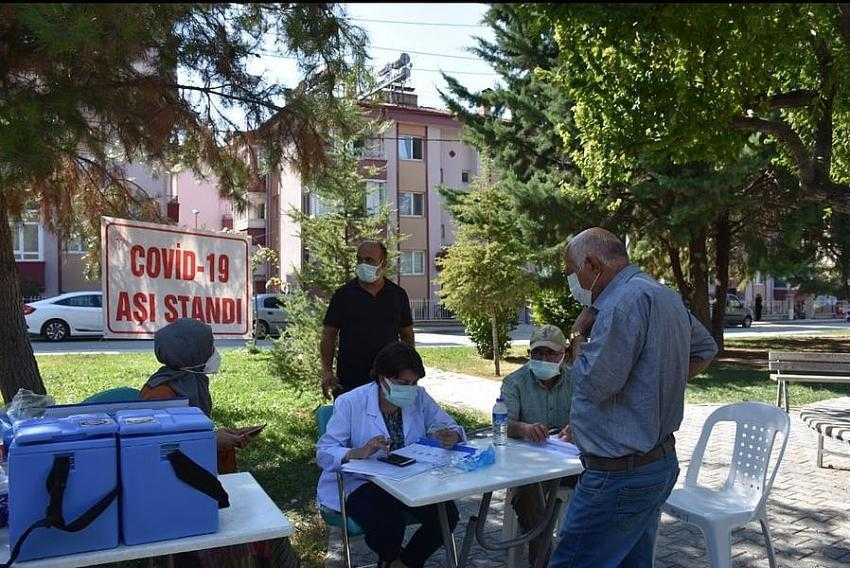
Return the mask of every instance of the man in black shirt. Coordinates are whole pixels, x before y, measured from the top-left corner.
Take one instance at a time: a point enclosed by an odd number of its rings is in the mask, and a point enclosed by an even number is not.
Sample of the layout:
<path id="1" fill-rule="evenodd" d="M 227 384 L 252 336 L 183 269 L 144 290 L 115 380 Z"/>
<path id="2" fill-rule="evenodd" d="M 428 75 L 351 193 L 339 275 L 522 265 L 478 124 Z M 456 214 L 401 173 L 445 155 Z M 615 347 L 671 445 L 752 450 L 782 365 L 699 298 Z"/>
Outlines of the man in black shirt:
<path id="1" fill-rule="evenodd" d="M 393 341 L 400 340 L 415 348 L 412 317 L 408 296 L 404 289 L 385 278 L 387 255 L 386 247 L 381 242 L 367 241 L 359 246 L 357 256 L 356 278 L 336 290 L 332 297 L 324 319 L 324 326 L 321 344 L 321 354 L 323 373 L 322 388 L 324 397 L 336 396 L 370 382 L 370 372 L 374 358 L 383 346 Z M 338 335 L 339 339 L 339 350 L 336 360 L 337 364 L 335 373 L 333 363 Z"/>

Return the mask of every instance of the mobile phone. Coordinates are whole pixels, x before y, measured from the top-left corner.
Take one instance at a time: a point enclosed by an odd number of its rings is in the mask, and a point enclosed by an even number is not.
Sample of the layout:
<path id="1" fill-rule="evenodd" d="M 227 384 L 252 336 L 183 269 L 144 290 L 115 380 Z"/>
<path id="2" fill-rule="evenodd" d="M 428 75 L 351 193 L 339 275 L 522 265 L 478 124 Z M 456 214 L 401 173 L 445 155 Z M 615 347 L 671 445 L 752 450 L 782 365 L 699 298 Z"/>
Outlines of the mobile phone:
<path id="1" fill-rule="evenodd" d="M 242 430 L 241 434 L 245 436 L 254 437 L 260 433 L 266 426 L 266 424 L 261 425 L 250 428 Z"/>
<path id="2" fill-rule="evenodd" d="M 377 460 L 386 463 L 400 467 L 405 467 L 417 462 L 414 458 L 409 458 L 395 454 L 389 454 L 385 457 L 378 457 Z"/>

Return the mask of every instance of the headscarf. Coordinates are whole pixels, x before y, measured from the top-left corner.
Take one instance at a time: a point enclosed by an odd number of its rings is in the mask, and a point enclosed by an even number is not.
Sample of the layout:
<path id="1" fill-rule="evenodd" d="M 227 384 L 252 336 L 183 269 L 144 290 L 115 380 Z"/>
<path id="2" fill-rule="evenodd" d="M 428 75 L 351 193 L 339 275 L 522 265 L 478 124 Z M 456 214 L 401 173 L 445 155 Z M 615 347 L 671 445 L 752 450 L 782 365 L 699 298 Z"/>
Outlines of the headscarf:
<path id="1" fill-rule="evenodd" d="M 208 417 L 211 413 L 212 403 L 209 388 L 209 377 L 203 372 L 206 363 L 213 355 L 215 351 L 212 330 L 210 326 L 198 320 L 187 318 L 181 318 L 157 331 L 154 337 L 154 349 L 157 360 L 164 365 L 147 380 L 146 387 L 153 388 L 165 384 L 174 390 L 178 395 L 188 397 L 189 405 L 200 408 Z"/>

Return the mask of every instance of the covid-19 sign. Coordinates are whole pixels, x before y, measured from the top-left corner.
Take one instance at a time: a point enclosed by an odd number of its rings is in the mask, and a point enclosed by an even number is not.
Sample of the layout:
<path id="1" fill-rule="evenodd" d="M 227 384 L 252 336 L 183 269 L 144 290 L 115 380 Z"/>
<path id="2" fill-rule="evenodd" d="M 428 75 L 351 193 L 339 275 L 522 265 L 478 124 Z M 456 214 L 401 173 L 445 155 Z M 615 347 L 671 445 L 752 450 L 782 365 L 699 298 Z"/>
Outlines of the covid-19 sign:
<path id="1" fill-rule="evenodd" d="M 185 229 L 164 225 L 104 217 L 101 223 L 103 305 L 105 338 L 150 338 L 160 328 L 180 318 L 194 318 L 208 323 L 217 337 L 245 337 L 251 333 L 251 287 L 250 244 L 247 236 Z"/>

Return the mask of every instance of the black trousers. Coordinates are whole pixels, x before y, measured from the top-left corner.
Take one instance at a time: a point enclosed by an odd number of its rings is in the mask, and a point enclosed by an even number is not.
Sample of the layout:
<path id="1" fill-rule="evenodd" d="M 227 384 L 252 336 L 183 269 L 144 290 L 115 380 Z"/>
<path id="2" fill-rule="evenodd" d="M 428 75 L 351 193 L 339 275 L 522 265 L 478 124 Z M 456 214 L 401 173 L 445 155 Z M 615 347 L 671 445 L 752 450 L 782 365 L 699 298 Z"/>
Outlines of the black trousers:
<path id="1" fill-rule="evenodd" d="M 398 558 L 409 568 L 420 568 L 443 544 L 437 504 L 416 508 L 408 507 L 373 483 L 365 483 L 346 498 L 347 514 L 363 528 L 367 545 L 378 555 L 381 561 L 392 561 Z M 404 548 L 402 548 L 405 531 L 405 522 L 406 514 L 415 518 L 421 525 Z M 455 503 L 451 502 L 447 506 L 447 514 L 451 530 L 456 527 L 459 516 Z"/>

